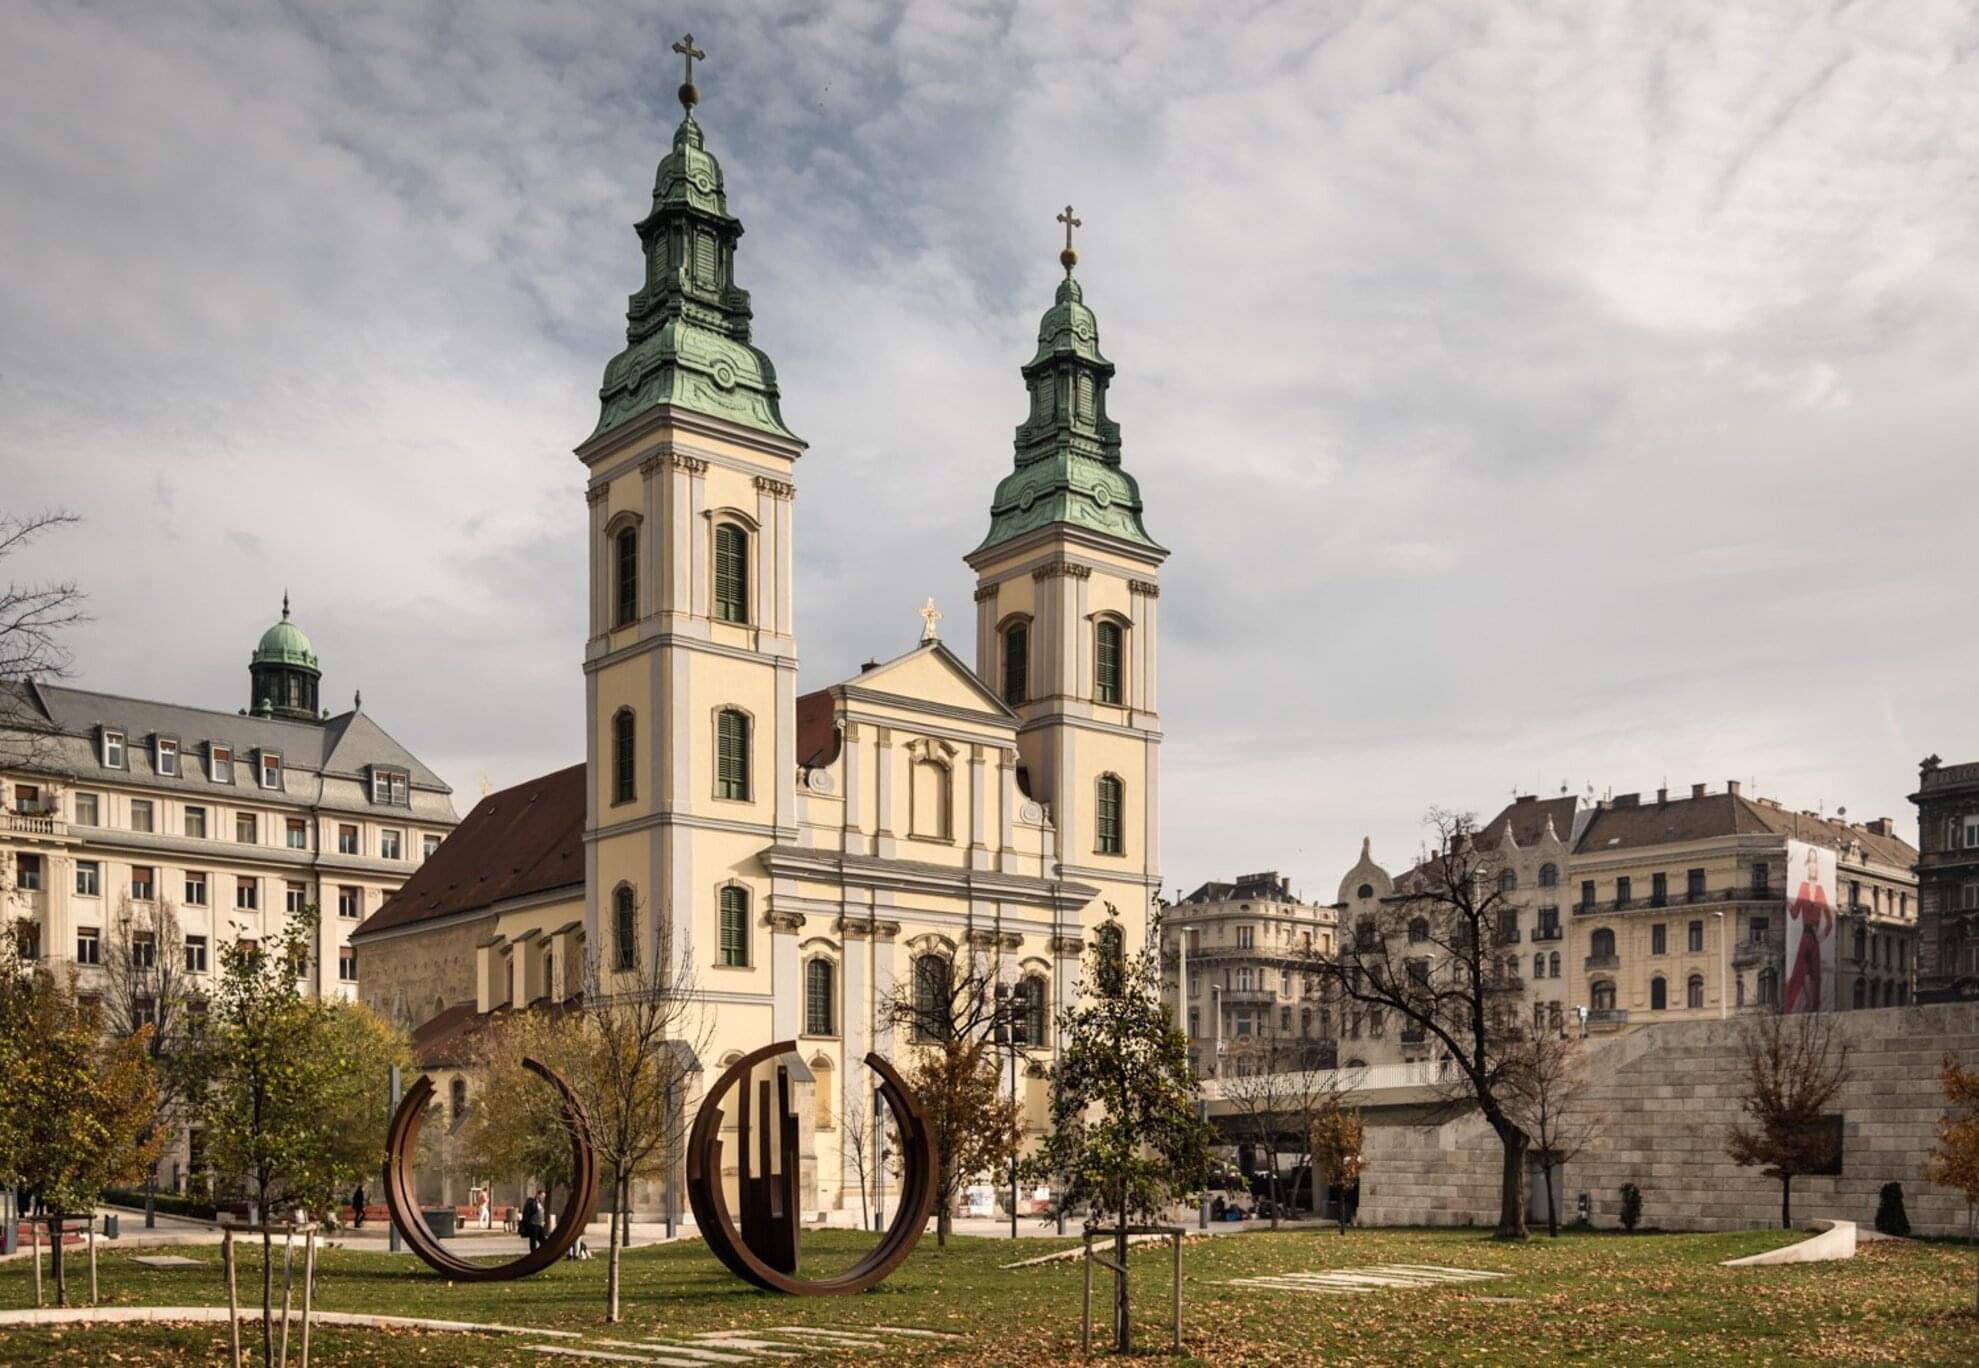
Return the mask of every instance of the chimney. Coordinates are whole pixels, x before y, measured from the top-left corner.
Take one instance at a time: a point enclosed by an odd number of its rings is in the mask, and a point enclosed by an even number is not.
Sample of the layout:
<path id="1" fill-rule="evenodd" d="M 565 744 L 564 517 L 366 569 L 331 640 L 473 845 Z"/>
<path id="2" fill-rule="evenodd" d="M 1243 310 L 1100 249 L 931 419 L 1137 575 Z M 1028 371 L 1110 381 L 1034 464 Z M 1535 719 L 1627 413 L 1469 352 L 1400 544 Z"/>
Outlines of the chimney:
<path id="1" fill-rule="evenodd" d="M 1668 803 L 1668 789 L 1665 787 L 1657 789 L 1657 802 L 1659 806 Z"/>
<path id="2" fill-rule="evenodd" d="M 1613 800 L 1613 807 L 1618 808 L 1630 808 L 1639 806 L 1640 797 L 1639 793 L 1631 793 L 1616 796 Z"/>
<path id="3" fill-rule="evenodd" d="M 1707 785 L 1703 783 L 1693 783 L 1691 787 L 1691 797 L 1694 799 L 1705 797 Z"/>
<path id="4" fill-rule="evenodd" d="M 1533 803 L 1537 801 L 1536 795 L 1522 795 L 1516 797 L 1515 803 L 1520 805 Z"/>
<path id="5" fill-rule="evenodd" d="M 1740 795 L 1741 791 L 1741 786 L 1739 781 L 1730 779 L 1727 783 L 1727 791 L 1730 795 L 1735 797 Z"/>
<path id="6" fill-rule="evenodd" d="M 1867 823 L 1867 830 L 1872 834 L 1883 837 L 1890 837 L 1894 835 L 1894 820 L 1887 817 L 1880 817 Z"/>

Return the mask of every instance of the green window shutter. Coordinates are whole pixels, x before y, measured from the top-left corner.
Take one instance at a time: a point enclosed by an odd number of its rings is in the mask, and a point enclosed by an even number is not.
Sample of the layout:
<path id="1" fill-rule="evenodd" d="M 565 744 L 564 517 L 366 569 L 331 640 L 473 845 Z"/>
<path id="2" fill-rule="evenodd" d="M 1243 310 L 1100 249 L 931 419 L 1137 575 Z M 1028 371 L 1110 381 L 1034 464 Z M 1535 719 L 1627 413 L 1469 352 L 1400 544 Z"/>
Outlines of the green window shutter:
<path id="1" fill-rule="evenodd" d="M 1100 853 L 1119 854 L 1124 852 L 1122 830 L 1122 782 L 1113 776 L 1102 776 L 1097 782 L 1097 846 Z"/>
<path id="2" fill-rule="evenodd" d="M 806 966 L 806 1033 L 813 1035 L 829 1035 L 833 1033 L 833 967 L 827 960 L 812 960 Z"/>
<path id="3" fill-rule="evenodd" d="M 1096 700 L 1105 703 L 1119 703 L 1122 699 L 1121 675 L 1122 631 L 1117 623 L 1102 621 L 1096 626 L 1095 676 Z"/>
<path id="4" fill-rule="evenodd" d="M 618 533 L 615 538 L 617 583 L 615 624 L 622 627 L 636 622 L 639 614 L 638 597 L 638 533 L 636 528 L 628 527 Z"/>
<path id="5" fill-rule="evenodd" d="M 1012 707 L 1024 704 L 1028 697 L 1028 625 L 1019 621 L 1007 628 L 1004 635 L 1003 678 L 1003 696 L 1006 703 Z"/>
<path id="6" fill-rule="evenodd" d="M 725 710 L 718 715 L 718 796 L 727 799 L 746 800 L 750 797 L 749 751 L 749 719 L 740 712 Z"/>
<path id="7" fill-rule="evenodd" d="M 743 624 L 749 621 L 748 605 L 749 583 L 748 550 L 748 533 L 731 522 L 717 525 L 715 533 L 715 616 L 721 620 Z"/>
<path id="8" fill-rule="evenodd" d="M 620 888 L 615 895 L 615 944 L 617 969 L 627 971 L 636 968 L 638 962 L 637 945 L 636 909 L 633 894 L 629 888 Z"/>
<path id="9" fill-rule="evenodd" d="M 722 888 L 720 894 L 719 956 L 723 966 L 746 966 L 748 962 L 748 895 L 746 890 L 730 886 Z"/>
<path id="10" fill-rule="evenodd" d="M 635 765 L 635 751 L 636 733 L 633 715 L 629 712 L 621 712 L 615 715 L 613 724 L 614 762 L 614 802 L 630 802 L 636 798 Z"/>

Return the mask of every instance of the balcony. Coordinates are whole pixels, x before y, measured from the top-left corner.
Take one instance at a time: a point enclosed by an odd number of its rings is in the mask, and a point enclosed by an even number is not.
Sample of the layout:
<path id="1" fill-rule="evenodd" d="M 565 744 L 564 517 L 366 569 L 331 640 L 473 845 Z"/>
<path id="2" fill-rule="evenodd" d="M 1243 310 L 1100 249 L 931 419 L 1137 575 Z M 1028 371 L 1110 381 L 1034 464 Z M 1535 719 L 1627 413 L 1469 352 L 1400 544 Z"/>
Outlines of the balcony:
<path id="1" fill-rule="evenodd" d="M 1738 944 L 1732 951 L 1731 962 L 1735 970 L 1780 965 L 1784 959 L 1784 942 L 1770 939 L 1758 942 L 1749 941 Z"/>
<path id="2" fill-rule="evenodd" d="M 1235 1006 L 1276 1005 L 1279 999 L 1275 991 L 1268 989 L 1227 989 L 1218 994 L 1222 1003 L 1227 1007 Z"/>
<path id="3" fill-rule="evenodd" d="M 1777 890 L 1740 888 L 1668 895 L 1659 902 L 1655 897 L 1597 902 L 1582 901 L 1574 904 L 1572 911 L 1579 916 L 1652 911 L 1681 906 L 1698 906 L 1710 904 L 1760 904 L 1777 906 L 1783 902 L 1783 895 Z"/>
<path id="4" fill-rule="evenodd" d="M 1590 1028 L 1602 1029 L 1626 1025 L 1629 1017 L 1628 1009 L 1612 1008 L 1595 1008 L 1588 1012 L 1587 1020 Z"/>
<path id="5" fill-rule="evenodd" d="M 51 813 L 35 812 L 0 811 L 0 833 L 20 835 L 58 837 L 66 834 L 66 824 Z"/>
<path id="6" fill-rule="evenodd" d="M 1492 934 L 1492 944 L 1501 946 L 1519 943 L 1521 939 L 1521 932 L 1517 926 L 1511 927 L 1500 927 Z"/>
<path id="7" fill-rule="evenodd" d="M 1590 955 L 1585 958 L 1584 964 L 1585 970 L 1589 972 L 1602 971 L 1619 971 L 1620 963 L 1619 955 L 1610 955 Z"/>
<path id="8" fill-rule="evenodd" d="M 1485 990 L 1490 993 L 1522 992 L 1525 986 L 1523 976 L 1517 973 L 1499 973 L 1488 976 L 1485 981 Z"/>
<path id="9" fill-rule="evenodd" d="M 1532 942 L 1537 943 L 1558 941 L 1562 939 L 1563 933 L 1562 928 L 1556 925 L 1551 927 L 1542 926 L 1534 929 L 1530 938 Z"/>

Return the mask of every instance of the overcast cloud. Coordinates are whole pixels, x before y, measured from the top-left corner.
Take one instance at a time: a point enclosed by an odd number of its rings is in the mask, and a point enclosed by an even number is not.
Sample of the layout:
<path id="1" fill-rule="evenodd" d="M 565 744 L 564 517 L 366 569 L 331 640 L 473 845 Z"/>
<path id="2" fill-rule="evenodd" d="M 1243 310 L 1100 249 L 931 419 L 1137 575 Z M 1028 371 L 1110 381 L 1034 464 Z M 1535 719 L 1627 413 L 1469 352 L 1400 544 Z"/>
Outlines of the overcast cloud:
<path id="1" fill-rule="evenodd" d="M 973 548 L 1025 406 L 1019 376 L 1056 277 L 1057 212 L 1069 199 L 1083 219 L 1081 276 L 1118 374 L 1111 407 L 1162 543 L 1165 862 L 1170 887 L 1272 866 L 1329 899 L 1366 833 L 1390 860 L 1414 851 L 1430 803 L 1490 811 L 1513 790 L 1639 790 L 1740 777 L 1794 806 L 1910 820 L 1918 757 L 1979 758 L 1970 613 L 1979 397 L 1979 19 L 1951 0 L 1838 3 L 1152 3 L 804 4 L 14 3 L 0 26 L 0 506 L 67 505 L 86 517 L 23 568 L 83 581 L 96 619 L 74 642 L 85 685 L 231 709 L 246 701 L 246 655 L 287 587 L 325 662 L 325 702 L 365 708 L 455 785 L 459 802 L 581 755 L 582 440 L 640 268 L 633 232 L 675 121 L 680 31 L 706 49 L 701 118 L 747 232 L 738 262 L 794 428 L 812 444 L 799 469 L 799 641 L 808 688 L 911 645 L 928 594 L 967 643 Z"/>

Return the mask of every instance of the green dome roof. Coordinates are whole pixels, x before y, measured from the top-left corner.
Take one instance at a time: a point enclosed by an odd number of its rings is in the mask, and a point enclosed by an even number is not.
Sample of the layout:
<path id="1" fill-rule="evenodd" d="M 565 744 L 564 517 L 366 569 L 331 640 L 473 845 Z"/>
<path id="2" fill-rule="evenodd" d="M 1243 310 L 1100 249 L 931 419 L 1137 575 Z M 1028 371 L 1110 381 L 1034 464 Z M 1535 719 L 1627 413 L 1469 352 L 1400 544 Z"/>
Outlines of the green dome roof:
<path id="1" fill-rule="evenodd" d="M 290 619 L 288 602 L 285 594 L 281 620 L 263 633 L 250 661 L 255 665 L 286 665 L 315 671 L 319 669 L 318 659 L 308 638 Z"/>

